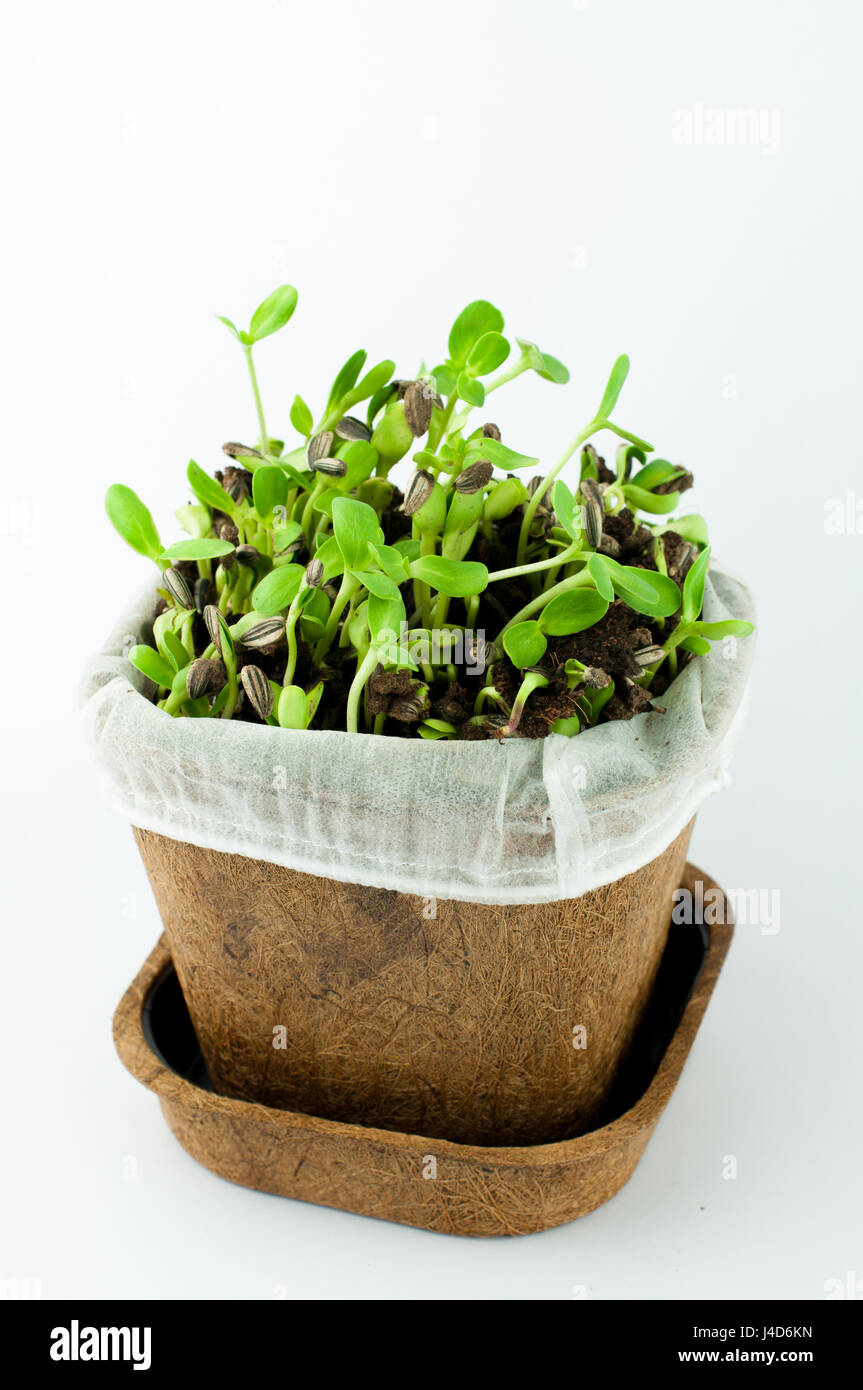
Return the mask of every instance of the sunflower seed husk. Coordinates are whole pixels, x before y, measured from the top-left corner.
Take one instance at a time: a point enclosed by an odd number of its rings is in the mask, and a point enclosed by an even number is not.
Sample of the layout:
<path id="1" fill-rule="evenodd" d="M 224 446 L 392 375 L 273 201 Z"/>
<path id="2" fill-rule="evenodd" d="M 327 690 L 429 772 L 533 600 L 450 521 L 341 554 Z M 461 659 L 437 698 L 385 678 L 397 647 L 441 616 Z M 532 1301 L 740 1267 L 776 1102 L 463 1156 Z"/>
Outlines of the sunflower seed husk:
<path id="1" fill-rule="evenodd" d="M 483 437 L 492 439 L 498 442 L 501 442 L 501 432 L 498 426 L 493 422 L 486 422 L 482 427 L 482 433 Z"/>
<path id="2" fill-rule="evenodd" d="M 478 634 L 475 634 L 468 638 L 465 648 L 465 664 L 478 669 L 480 673 L 484 671 L 490 665 L 499 659 L 500 653 L 493 643 Z"/>
<path id="3" fill-rule="evenodd" d="M 580 491 L 585 502 L 589 504 L 594 502 L 601 506 L 603 493 L 599 483 L 594 480 L 589 478 L 584 478 L 580 485 Z"/>
<path id="4" fill-rule="evenodd" d="M 197 699 L 206 694 L 221 689 L 226 680 L 226 674 L 224 666 L 220 659 L 199 657 L 189 666 L 186 676 L 186 688 L 190 699 Z"/>
<path id="5" fill-rule="evenodd" d="M 279 549 L 274 549 L 274 556 L 296 555 L 306 547 L 305 537 L 301 535 L 286 547 Z"/>
<path id="6" fill-rule="evenodd" d="M 264 456 L 259 450 L 236 442 L 229 442 L 222 445 L 222 451 L 229 457 L 234 459 L 251 458 L 262 460 Z"/>
<path id="7" fill-rule="evenodd" d="M 323 457 L 316 460 L 310 464 L 312 471 L 328 477 L 344 477 L 347 471 L 347 466 L 344 460 L 331 457 Z"/>
<path id="8" fill-rule="evenodd" d="M 241 564 L 248 566 L 254 566 L 260 560 L 260 553 L 254 545 L 246 544 L 237 548 L 236 553 L 236 560 Z"/>
<path id="9" fill-rule="evenodd" d="M 698 553 L 697 549 L 687 542 L 681 549 L 678 555 L 676 568 L 678 575 L 681 580 L 685 577 L 697 557 Z"/>
<path id="10" fill-rule="evenodd" d="M 598 547 L 599 552 L 612 558 L 618 558 L 620 554 L 621 548 L 619 542 L 612 535 L 602 534 Z"/>
<path id="11" fill-rule="evenodd" d="M 657 644 L 651 644 L 651 645 L 639 648 L 633 652 L 633 659 L 643 670 L 662 661 L 666 655 L 662 647 Z"/>
<path id="12" fill-rule="evenodd" d="M 674 492 L 683 493 L 693 487 L 693 474 L 687 471 L 677 478 L 670 479 L 655 486 L 651 491 L 656 495 L 669 495 Z"/>
<path id="13" fill-rule="evenodd" d="M 601 689 L 605 688 L 610 684 L 611 678 L 603 669 L 594 667 L 586 667 L 582 675 L 582 681 L 585 686 L 592 689 Z"/>
<path id="14" fill-rule="evenodd" d="M 318 461 L 329 456 L 334 443 L 334 435 L 332 431 L 324 430 L 315 435 L 310 439 L 307 449 L 307 456 L 310 467 Z"/>
<path id="15" fill-rule="evenodd" d="M 345 416 L 340 419 L 336 426 L 336 434 L 343 440 L 355 440 L 370 441 L 373 433 L 366 424 L 355 416 Z"/>
<path id="16" fill-rule="evenodd" d="M 222 653 L 222 642 L 221 615 L 216 605 L 210 603 L 204 608 L 202 616 L 212 643 L 220 654 Z"/>
<path id="17" fill-rule="evenodd" d="M 391 704 L 387 712 L 388 716 L 398 721 L 407 723 L 419 721 L 423 710 L 423 702 L 413 698 L 404 697 L 396 700 Z"/>
<path id="18" fill-rule="evenodd" d="M 462 471 L 455 480 L 455 490 L 464 494 L 473 494 L 484 488 L 491 478 L 493 471 L 493 465 L 487 460 L 481 459 Z"/>
<path id="19" fill-rule="evenodd" d="M 215 592 L 215 587 L 212 580 L 206 577 L 201 577 L 196 581 L 194 593 L 194 599 L 195 607 L 200 615 L 203 613 L 204 609 L 211 601 Z"/>
<path id="20" fill-rule="evenodd" d="M 239 500 L 251 494 L 252 486 L 252 473 L 242 466 L 232 465 L 227 465 L 223 472 L 217 471 L 215 477 L 225 491 L 235 500 Z"/>
<path id="21" fill-rule="evenodd" d="M 166 587 L 179 606 L 185 609 L 192 609 L 194 605 L 192 593 L 184 577 L 175 568 L 170 568 L 163 573 L 163 580 Z"/>
<path id="22" fill-rule="evenodd" d="M 224 571 L 227 572 L 233 568 L 236 562 L 237 556 L 236 551 L 233 551 L 219 558 L 219 564 Z"/>
<path id="23" fill-rule="evenodd" d="M 324 573 L 324 566 L 320 559 L 314 557 L 307 565 L 305 571 L 305 581 L 309 588 L 318 588 L 322 582 Z"/>
<path id="24" fill-rule="evenodd" d="M 272 712 L 274 701 L 273 692 L 269 680 L 261 669 L 254 665 L 246 665 L 241 669 L 240 677 L 243 688 L 252 707 L 262 720 L 266 721 Z"/>
<path id="25" fill-rule="evenodd" d="M 408 517 L 412 517 L 428 500 L 434 488 L 435 481 L 432 474 L 426 470 L 420 469 L 414 473 L 408 484 L 401 509 Z"/>
<path id="26" fill-rule="evenodd" d="M 583 525 L 586 539 L 590 549 L 597 549 L 602 539 L 602 524 L 603 510 L 600 504 L 592 502 L 582 508 Z"/>
<path id="27" fill-rule="evenodd" d="M 432 393 L 427 383 L 415 381 L 407 389 L 404 396 L 404 405 L 405 419 L 414 437 L 420 437 L 427 432 L 431 420 L 434 402 Z"/>
<path id="28" fill-rule="evenodd" d="M 540 475 L 536 475 L 530 479 L 527 487 L 529 498 L 533 498 L 541 485 L 544 481 L 544 477 Z"/>
<path id="29" fill-rule="evenodd" d="M 225 540 L 231 544 L 236 545 L 239 538 L 239 534 L 237 526 L 229 520 L 225 519 L 217 523 L 216 529 L 216 533 L 219 539 Z"/>
<path id="30" fill-rule="evenodd" d="M 285 626 L 285 619 L 277 616 L 265 619 L 249 628 L 239 640 L 244 647 L 255 649 L 263 649 L 271 646 L 282 637 Z"/>

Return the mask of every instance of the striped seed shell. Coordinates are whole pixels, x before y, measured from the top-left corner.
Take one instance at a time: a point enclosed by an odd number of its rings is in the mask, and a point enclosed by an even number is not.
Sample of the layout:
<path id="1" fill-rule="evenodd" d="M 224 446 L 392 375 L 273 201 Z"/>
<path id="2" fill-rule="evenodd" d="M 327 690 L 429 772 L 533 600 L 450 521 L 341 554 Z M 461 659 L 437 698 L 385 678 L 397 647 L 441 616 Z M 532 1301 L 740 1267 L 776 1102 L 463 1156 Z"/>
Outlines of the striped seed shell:
<path id="1" fill-rule="evenodd" d="M 310 438 L 307 450 L 308 465 L 313 466 L 319 460 L 329 456 L 334 443 L 334 435 L 332 431 L 326 430 L 318 433 Z"/>
<path id="2" fill-rule="evenodd" d="M 190 699 L 197 699 L 215 689 L 219 689 L 225 684 L 226 674 L 222 661 L 217 658 L 210 659 L 199 656 L 189 667 L 186 676 L 186 688 Z"/>
<path id="3" fill-rule="evenodd" d="M 234 459 L 253 458 L 261 460 L 265 457 L 259 450 L 243 444 L 235 442 L 228 442 L 222 445 L 222 451 L 229 457 Z"/>
<path id="4" fill-rule="evenodd" d="M 220 654 L 222 653 L 222 640 L 221 615 L 216 605 L 209 604 L 204 608 L 202 616 L 212 643 Z"/>
<path id="5" fill-rule="evenodd" d="M 355 441 L 355 440 L 370 441 L 373 433 L 366 424 L 355 416 L 345 416 L 340 419 L 336 426 L 336 433 L 341 439 Z"/>
<path id="6" fill-rule="evenodd" d="M 482 489 L 491 479 L 493 471 L 493 465 L 487 460 L 481 459 L 462 471 L 455 480 L 455 490 L 464 494 L 473 494 Z"/>
<path id="7" fill-rule="evenodd" d="M 426 470 L 420 469 L 415 472 L 408 483 L 402 506 L 403 512 L 409 517 L 413 516 L 428 500 L 432 493 L 435 481 L 432 474 Z"/>
<path id="8" fill-rule="evenodd" d="M 248 699 L 253 708 L 262 720 L 266 721 L 272 712 L 274 701 L 273 692 L 268 678 L 260 668 L 254 665 L 247 665 L 242 668 L 240 677 L 243 688 Z"/>
<path id="9" fill-rule="evenodd" d="M 305 581 L 309 588 L 318 588 L 323 580 L 324 570 L 323 562 L 317 558 L 313 558 L 307 565 L 305 571 Z"/>
<path id="10" fill-rule="evenodd" d="M 586 539 L 589 546 L 595 550 L 600 545 L 602 538 L 602 509 L 594 501 L 582 508 L 583 525 Z"/>
<path id="11" fill-rule="evenodd" d="M 183 576 L 175 568 L 170 568 L 163 573 L 163 579 L 165 586 L 180 607 L 191 610 L 194 606 L 193 596 L 188 584 Z"/>
<path id="12" fill-rule="evenodd" d="M 239 640 L 244 647 L 255 649 L 263 649 L 271 646 L 282 638 L 285 626 L 284 618 L 277 616 L 267 618 L 249 628 Z"/>
<path id="13" fill-rule="evenodd" d="M 322 457 L 310 463 L 311 470 L 324 476 L 340 478 L 346 476 L 347 466 L 344 460 L 331 457 Z"/>
<path id="14" fill-rule="evenodd" d="M 651 645 L 639 648 L 633 652 L 633 659 L 643 670 L 664 660 L 666 654 L 662 647 L 657 644 L 651 644 Z"/>
<path id="15" fill-rule="evenodd" d="M 414 381 L 407 389 L 404 396 L 405 419 L 414 437 L 420 437 L 427 432 L 431 420 L 434 403 L 434 396 L 427 382 Z"/>
<path id="16" fill-rule="evenodd" d="M 678 555 L 676 568 L 678 575 L 681 580 L 685 577 L 698 555 L 697 549 L 687 542 L 681 549 Z"/>

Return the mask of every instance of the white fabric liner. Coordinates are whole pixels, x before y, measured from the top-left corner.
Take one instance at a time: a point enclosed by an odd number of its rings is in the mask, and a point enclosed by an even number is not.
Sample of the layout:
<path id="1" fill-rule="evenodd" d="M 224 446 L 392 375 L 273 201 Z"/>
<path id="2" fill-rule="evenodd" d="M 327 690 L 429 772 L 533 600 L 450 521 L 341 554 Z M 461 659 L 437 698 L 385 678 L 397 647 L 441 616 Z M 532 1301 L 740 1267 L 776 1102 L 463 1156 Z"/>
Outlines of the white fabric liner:
<path id="1" fill-rule="evenodd" d="M 573 738 L 551 735 L 543 740 L 438 742 L 332 731 L 292 731 L 243 722 L 169 717 L 144 696 L 153 687 L 122 655 L 132 641 L 150 640 L 155 591 L 149 586 L 121 617 L 101 652 L 88 666 L 82 692 L 84 722 L 113 807 L 133 825 L 210 849 L 235 853 L 321 876 L 419 895 L 492 904 L 536 903 L 575 897 L 638 869 L 666 849 L 711 792 L 727 784 L 729 759 L 742 719 L 755 639 L 714 644 L 709 655 L 694 658 L 658 702 L 665 710 L 599 726 Z M 714 564 L 707 580 L 703 618 L 755 618 L 752 597 L 742 582 Z"/>

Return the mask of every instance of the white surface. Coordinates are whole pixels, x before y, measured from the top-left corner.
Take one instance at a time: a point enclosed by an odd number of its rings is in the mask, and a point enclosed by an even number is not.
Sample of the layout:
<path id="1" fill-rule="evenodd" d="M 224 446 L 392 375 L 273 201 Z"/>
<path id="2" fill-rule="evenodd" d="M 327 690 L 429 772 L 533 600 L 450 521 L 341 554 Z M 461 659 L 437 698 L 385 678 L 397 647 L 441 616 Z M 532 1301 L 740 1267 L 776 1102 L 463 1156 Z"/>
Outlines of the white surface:
<path id="1" fill-rule="evenodd" d="M 747 1296 L 823 1297 L 825 1280 L 863 1272 L 860 1193 L 859 618 L 862 535 L 825 532 L 825 503 L 860 488 L 859 397 L 859 12 L 849 4 L 768 0 L 493 3 L 168 4 L 33 4 L 6 12 L 0 95 L 4 133 L 3 507 L 7 675 L 3 686 L 4 880 L 2 1003 L 4 1115 L 0 1279 L 41 1281 L 45 1296 L 531 1299 Z M 568 1228 L 521 1240 L 467 1243 L 250 1194 L 207 1175 L 174 1144 L 152 1098 L 124 1073 L 110 1046 L 110 1013 L 158 933 L 157 915 L 128 830 L 102 807 L 75 720 L 79 668 L 146 567 L 111 535 L 100 506 L 106 484 L 124 479 L 151 500 L 162 524 L 182 497 L 186 458 L 214 467 L 222 440 L 254 432 L 240 354 L 212 314 L 242 317 L 282 278 L 300 287 L 300 307 L 289 329 L 257 354 L 270 420 L 283 423 L 294 390 L 317 400 L 339 362 L 360 343 L 408 371 L 442 346 L 454 312 L 478 293 L 500 301 L 510 327 L 565 358 L 574 374 L 568 389 L 522 380 L 496 413 L 513 441 L 551 453 L 587 418 L 617 351 L 634 359 L 619 417 L 698 473 L 696 501 L 709 515 L 718 555 L 752 582 L 760 607 L 760 641 L 752 708 L 730 791 L 705 806 L 691 856 L 725 886 L 781 892 L 781 931 L 742 927 L 681 1084 L 631 1185 L 608 1207 Z M 697 142 L 700 110 L 763 109 L 765 144 L 684 144 L 686 111 Z M 738 1179 L 722 1179 L 724 1156 L 737 1156 Z"/>

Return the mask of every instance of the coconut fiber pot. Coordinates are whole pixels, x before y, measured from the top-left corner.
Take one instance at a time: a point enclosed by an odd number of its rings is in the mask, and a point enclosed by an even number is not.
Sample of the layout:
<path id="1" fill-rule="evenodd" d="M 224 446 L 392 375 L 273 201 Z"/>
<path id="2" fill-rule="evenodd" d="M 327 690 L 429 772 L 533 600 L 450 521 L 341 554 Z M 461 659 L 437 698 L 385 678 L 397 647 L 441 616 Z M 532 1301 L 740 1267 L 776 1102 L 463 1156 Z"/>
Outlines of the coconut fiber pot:
<path id="1" fill-rule="evenodd" d="M 609 1200 L 630 1178 L 677 1083 L 719 975 L 734 930 L 727 909 L 721 926 L 673 925 L 648 1007 L 630 1052 L 596 1126 L 582 1136 L 529 1146 L 501 1147 L 460 1144 L 412 1133 L 383 1130 L 227 1098 L 213 1092 L 163 937 L 116 1009 L 115 1042 L 124 1064 L 140 1082 L 157 1095 L 168 1123 L 183 1149 L 212 1172 L 249 1188 L 451 1234 L 489 1236 L 539 1231 L 571 1221 Z M 716 892 L 713 881 L 687 864 L 683 883 L 691 892 L 697 879 Z"/>
<path id="2" fill-rule="evenodd" d="M 223 1096 L 318 1118 L 465 1144 L 501 1146 L 555 1143 L 586 1132 L 602 1113 L 643 1017 L 666 941 L 673 892 L 680 884 L 693 817 L 706 796 L 722 786 L 743 707 L 750 660 L 745 642 L 733 661 L 715 649 L 685 667 L 663 697 L 663 710 L 597 726 L 578 738 L 436 741 L 256 726 L 241 720 L 170 719 L 149 700 L 152 690 L 124 657 L 129 642 L 152 632 L 152 588 L 122 616 L 84 682 L 84 719 L 112 804 L 131 822 L 159 905 L 176 971 L 213 1085 Z M 704 614 L 709 620 L 752 617 L 751 597 L 740 582 L 713 566 L 705 588 Z"/>
<path id="3" fill-rule="evenodd" d="M 585 1132 L 603 1109 L 644 1014 L 667 939 L 673 891 L 681 884 L 691 823 L 660 856 L 622 879 L 568 901 L 507 907 L 425 898 L 335 881 L 240 856 L 201 848 L 146 831 L 134 831 L 160 910 L 175 967 L 212 1084 L 224 1096 L 367 1126 L 481 1145 L 543 1144 Z"/>

